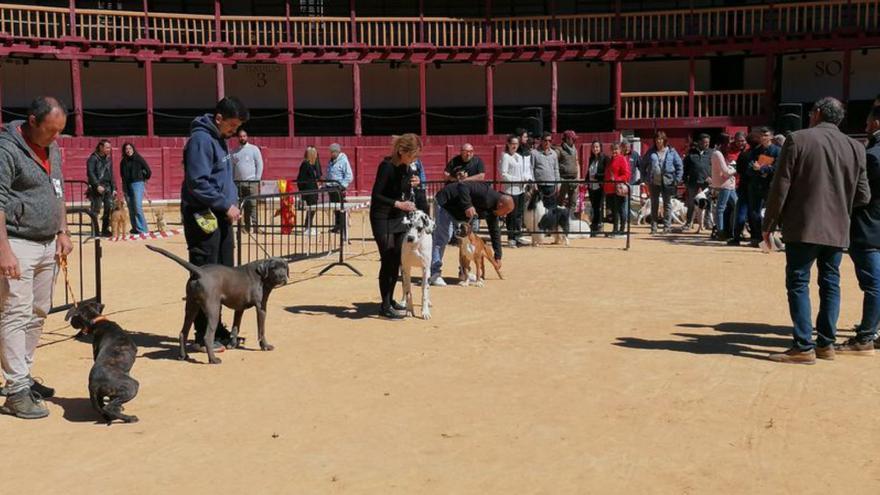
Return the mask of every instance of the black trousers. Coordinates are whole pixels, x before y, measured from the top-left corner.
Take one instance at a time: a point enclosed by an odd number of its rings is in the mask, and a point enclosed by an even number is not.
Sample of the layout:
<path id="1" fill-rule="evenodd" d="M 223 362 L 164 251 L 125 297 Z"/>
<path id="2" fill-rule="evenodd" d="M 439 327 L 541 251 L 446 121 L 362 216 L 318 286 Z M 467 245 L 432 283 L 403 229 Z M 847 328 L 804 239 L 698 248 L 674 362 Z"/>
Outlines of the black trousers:
<path id="1" fill-rule="evenodd" d="M 334 229 L 338 229 L 340 233 L 344 233 L 344 229 L 346 228 L 345 215 L 345 211 L 341 209 L 335 210 L 334 221 Z M 332 203 L 341 203 L 343 200 L 345 195 L 344 190 L 342 193 L 331 191 L 329 194 L 329 201 Z"/>
<path id="2" fill-rule="evenodd" d="M 629 214 L 627 207 L 627 197 L 615 195 L 606 196 L 613 216 L 613 234 L 621 234 L 625 233 Z"/>
<path id="3" fill-rule="evenodd" d="M 392 232 L 386 219 L 370 217 L 373 235 L 380 254 L 379 287 L 382 310 L 391 309 L 394 291 L 399 275 L 401 263 L 401 250 L 405 232 Z"/>
<path id="4" fill-rule="evenodd" d="M 589 197 L 592 211 L 591 216 L 591 232 L 598 233 L 602 231 L 604 216 L 604 190 L 601 188 L 597 189 L 589 189 Z"/>
<path id="5" fill-rule="evenodd" d="M 524 210 L 525 206 L 525 194 L 520 194 L 518 195 L 511 195 L 514 202 L 514 209 L 506 216 L 507 234 L 509 240 L 516 240 L 521 236 Z"/>
<path id="6" fill-rule="evenodd" d="M 106 234 L 110 232 L 110 216 L 113 205 L 113 194 L 106 188 L 104 194 L 99 194 L 96 192 L 92 192 L 89 194 L 90 204 L 90 210 L 97 220 L 97 218 L 103 207 L 103 213 L 101 217 L 101 232 L 93 232 L 94 237 L 100 234 Z"/>
<path id="7" fill-rule="evenodd" d="M 205 233 L 195 222 L 194 211 L 183 208 L 181 212 L 189 257 L 189 261 L 198 267 L 209 264 L 219 264 L 234 267 L 234 230 L 224 214 L 215 213 L 218 221 L 218 228 L 210 234 Z M 194 322 L 195 332 L 195 342 L 203 343 L 207 325 L 207 317 L 200 311 Z M 218 326 L 215 339 L 224 343 L 230 337 L 229 333 L 218 320 Z"/>
<path id="8" fill-rule="evenodd" d="M 557 206 L 557 193 L 555 184 L 540 184 L 539 187 L 542 194 L 542 201 L 546 209 L 551 209 Z"/>

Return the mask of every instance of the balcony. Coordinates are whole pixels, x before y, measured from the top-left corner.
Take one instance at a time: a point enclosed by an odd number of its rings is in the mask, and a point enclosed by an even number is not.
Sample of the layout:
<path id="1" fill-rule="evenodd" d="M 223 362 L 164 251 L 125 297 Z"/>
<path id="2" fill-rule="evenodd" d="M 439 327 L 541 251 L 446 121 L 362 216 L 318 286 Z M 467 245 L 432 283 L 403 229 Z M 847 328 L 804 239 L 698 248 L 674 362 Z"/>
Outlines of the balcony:
<path id="1" fill-rule="evenodd" d="M 620 116 L 617 126 L 642 127 L 669 126 L 674 127 L 689 126 L 698 119 L 701 125 L 707 127 L 729 125 L 734 118 L 740 123 L 748 122 L 752 119 L 759 120 L 763 118 L 763 102 L 765 90 L 732 90 L 728 91 L 694 91 L 693 97 L 686 91 L 648 92 L 636 92 L 620 93 Z"/>
<path id="2" fill-rule="evenodd" d="M 8 39 L 30 43 L 62 40 L 72 35 L 93 44 L 128 45 L 146 38 L 167 46 L 208 46 L 218 41 L 236 48 L 274 49 L 281 45 L 299 45 L 303 47 L 341 47 L 354 41 L 372 48 L 404 48 L 417 43 L 443 49 L 471 48 L 484 44 L 495 44 L 503 48 L 539 46 L 548 42 L 576 44 L 641 43 L 665 43 L 697 38 L 724 40 L 759 36 L 764 34 L 819 35 L 847 29 L 867 33 L 877 33 L 880 28 L 880 0 L 833 0 L 833 1 L 637 13 L 523 17 L 480 19 L 433 17 L 422 18 L 268 17 L 196 15 L 77 9 L 72 26 L 69 9 L 0 4 L 0 33 Z M 218 25 L 220 30 L 219 39 L 214 32 Z"/>

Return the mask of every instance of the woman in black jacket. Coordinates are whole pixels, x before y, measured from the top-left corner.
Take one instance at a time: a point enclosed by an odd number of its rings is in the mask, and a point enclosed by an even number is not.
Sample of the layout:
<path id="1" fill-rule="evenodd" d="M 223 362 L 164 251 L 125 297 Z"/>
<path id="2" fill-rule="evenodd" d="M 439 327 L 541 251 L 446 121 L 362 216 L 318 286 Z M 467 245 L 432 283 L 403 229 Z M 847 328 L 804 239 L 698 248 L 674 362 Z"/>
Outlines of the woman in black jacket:
<path id="1" fill-rule="evenodd" d="M 419 179 L 409 166 L 418 156 L 421 146 L 420 138 L 414 134 L 404 134 L 393 139 L 391 156 L 384 159 L 379 166 L 372 191 L 370 210 L 370 221 L 372 230 L 380 255 L 379 285 L 381 300 L 380 316 L 391 319 L 403 319 L 405 307 L 394 301 L 393 294 L 400 270 L 401 250 L 406 227 L 403 222 L 407 213 L 417 210 L 412 195 L 413 188 L 419 185 Z"/>
<path id="2" fill-rule="evenodd" d="M 591 237 L 596 237 L 601 233 L 603 226 L 604 207 L 603 206 L 604 198 L 603 183 L 605 175 L 605 170 L 608 165 L 610 160 L 608 156 L 602 153 L 602 146 L 600 142 L 594 141 L 591 145 L 591 150 L 589 158 L 586 164 L 586 173 L 583 175 L 586 179 L 592 213 L 591 214 Z"/>
<path id="3" fill-rule="evenodd" d="M 322 172 L 317 150 L 314 146 L 307 146 L 304 155 L 304 159 L 300 166 L 297 178 L 297 187 L 299 192 L 318 191 L 318 182 L 322 177 Z M 305 224 L 305 236 L 317 235 L 317 231 L 312 229 L 312 225 L 315 214 L 315 210 L 308 207 L 313 207 L 316 205 L 319 192 L 302 195 L 303 201 L 307 210 Z"/>
<path id="4" fill-rule="evenodd" d="M 148 233 L 149 229 L 143 211 L 142 203 L 146 188 L 145 183 L 151 176 L 151 169 L 144 159 L 137 152 L 134 146 L 130 143 L 125 143 L 122 148 L 123 156 L 120 165 L 120 173 L 124 192 L 129 209 L 132 234 L 143 233 Z"/>

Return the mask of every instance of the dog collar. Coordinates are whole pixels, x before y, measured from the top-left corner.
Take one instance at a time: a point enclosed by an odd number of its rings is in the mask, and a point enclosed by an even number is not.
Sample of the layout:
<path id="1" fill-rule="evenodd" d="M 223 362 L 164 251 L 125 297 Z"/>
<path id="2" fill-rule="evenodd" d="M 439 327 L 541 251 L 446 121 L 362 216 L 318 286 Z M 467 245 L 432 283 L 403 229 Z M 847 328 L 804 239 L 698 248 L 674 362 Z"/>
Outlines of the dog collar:
<path id="1" fill-rule="evenodd" d="M 93 325 L 99 322 L 108 320 L 106 316 L 102 315 L 99 315 L 90 322 L 91 325 Z"/>

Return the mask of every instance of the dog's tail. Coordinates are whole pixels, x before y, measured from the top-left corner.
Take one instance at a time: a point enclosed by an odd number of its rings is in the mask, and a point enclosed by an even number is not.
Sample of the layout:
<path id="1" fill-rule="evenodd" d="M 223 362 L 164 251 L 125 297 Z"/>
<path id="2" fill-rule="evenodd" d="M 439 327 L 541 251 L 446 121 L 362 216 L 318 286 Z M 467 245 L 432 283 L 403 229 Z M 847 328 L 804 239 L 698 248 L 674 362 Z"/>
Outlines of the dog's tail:
<path id="1" fill-rule="evenodd" d="M 495 257 L 494 249 L 488 244 L 486 244 L 484 254 L 486 258 L 495 270 L 499 278 L 503 280 L 504 278 L 501 272 L 501 269 Z"/>
<path id="2" fill-rule="evenodd" d="M 147 248 L 153 251 L 160 253 L 166 257 L 171 259 L 179 264 L 185 268 L 189 271 L 194 275 L 201 275 L 201 269 L 195 265 L 183 259 L 164 249 L 154 246 L 150 245 L 146 245 Z"/>

